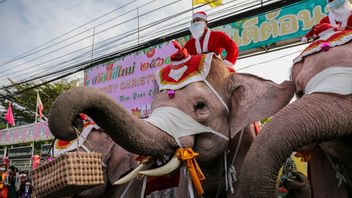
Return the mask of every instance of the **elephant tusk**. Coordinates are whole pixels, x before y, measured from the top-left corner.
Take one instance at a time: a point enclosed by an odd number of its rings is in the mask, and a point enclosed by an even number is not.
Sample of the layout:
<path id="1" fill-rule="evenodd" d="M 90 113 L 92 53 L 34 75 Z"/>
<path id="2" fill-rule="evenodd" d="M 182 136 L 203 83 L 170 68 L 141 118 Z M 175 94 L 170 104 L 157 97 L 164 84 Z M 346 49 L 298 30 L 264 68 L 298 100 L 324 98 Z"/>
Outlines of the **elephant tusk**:
<path id="1" fill-rule="evenodd" d="M 121 178 L 114 183 L 114 185 L 120 185 L 128 182 L 132 180 L 138 176 L 140 171 L 143 171 L 148 169 L 154 162 L 154 160 L 152 160 L 152 157 L 148 157 L 142 161 L 135 169 L 125 176 Z"/>
<path id="2" fill-rule="evenodd" d="M 168 162 L 168 163 L 161 167 L 145 171 L 140 171 L 139 173 L 143 175 L 150 176 L 160 176 L 168 174 L 172 172 L 180 166 L 181 162 L 182 161 L 175 156 Z"/>

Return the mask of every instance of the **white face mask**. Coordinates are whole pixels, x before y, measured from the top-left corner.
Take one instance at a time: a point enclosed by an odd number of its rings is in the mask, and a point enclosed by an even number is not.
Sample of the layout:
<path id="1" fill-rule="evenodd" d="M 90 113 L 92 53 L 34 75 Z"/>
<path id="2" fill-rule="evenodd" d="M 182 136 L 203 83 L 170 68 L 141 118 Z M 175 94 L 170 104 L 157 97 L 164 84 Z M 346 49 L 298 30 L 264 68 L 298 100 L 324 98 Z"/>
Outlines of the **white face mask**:
<path id="1" fill-rule="evenodd" d="M 193 23 L 189 29 L 195 39 L 199 39 L 203 34 L 206 26 L 206 23 L 203 21 L 199 21 L 194 23 Z"/>
<path id="2" fill-rule="evenodd" d="M 333 10 L 337 9 L 344 5 L 346 0 L 335 0 L 329 3 L 328 4 L 329 8 Z"/>
<path id="3" fill-rule="evenodd" d="M 229 140 L 229 138 L 222 134 L 207 126 L 201 124 L 195 120 L 190 116 L 182 111 L 176 108 L 172 107 L 159 107 L 161 108 L 154 109 L 152 113 L 149 118 L 144 120 L 148 122 L 164 131 L 173 137 L 176 141 L 178 145 L 182 148 L 182 145 L 179 139 L 181 137 L 207 132 L 205 133 L 211 133 L 220 137 L 226 140 Z"/>
<path id="4" fill-rule="evenodd" d="M 351 12 L 351 4 L 348 2 L 350 1 L 342 0 L 334 0 L 334 1 L 329 3 L 328 5 L 330 10 L 329 13 L 329 15 L 333 15 L 332 16 L 336 21 L 343 22 L 343 20 L 345 20 L 350 16 Z"/>

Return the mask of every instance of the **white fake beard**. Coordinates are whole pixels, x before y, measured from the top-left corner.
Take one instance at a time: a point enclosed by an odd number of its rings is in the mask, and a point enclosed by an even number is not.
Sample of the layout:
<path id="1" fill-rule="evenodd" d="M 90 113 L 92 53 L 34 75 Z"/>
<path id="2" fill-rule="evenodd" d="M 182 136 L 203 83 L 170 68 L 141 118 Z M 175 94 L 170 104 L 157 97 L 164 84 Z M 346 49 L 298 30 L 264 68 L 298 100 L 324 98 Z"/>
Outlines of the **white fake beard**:
<path id="1" fill-rule="evenodd" d="M 351 2 L 350 4 L 349 0 L 346 0 L 343 6 L 340 7 L 335 9 L 329 8 L 329 15 L 332 14 L 334 19 L 339 22 L 341 22 L 346 19 L 350 14 L 351 16 L 351 11 L 352 7 Z"/>
<path id="2" fill-rule="evenodd" d="M 203 35 L 206 25 L 204 21 L 199 21 L 201 22 L 197 22 L 193 23 L 189 29 L 191 33 L 195 39 L 199 40 L 199 38 Z"/>

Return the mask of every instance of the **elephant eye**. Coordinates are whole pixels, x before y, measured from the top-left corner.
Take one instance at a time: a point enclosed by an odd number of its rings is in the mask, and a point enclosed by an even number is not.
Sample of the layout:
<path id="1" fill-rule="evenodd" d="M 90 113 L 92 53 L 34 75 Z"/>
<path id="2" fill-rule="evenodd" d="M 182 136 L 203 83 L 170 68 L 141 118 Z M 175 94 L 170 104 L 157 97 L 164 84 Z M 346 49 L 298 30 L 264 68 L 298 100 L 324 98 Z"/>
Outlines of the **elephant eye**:
<path id="1" fill-rule="evenodd" d="M 194 109 L 203 109 L 205 106 L 205 102 L 201 101 L 199 101 L 199 103 L 198 101 L 196 105 L 194 105 Z"/>
<path id="2" fill-rule="evenodd" d="M 297 98 L 299 98 L 303 97 L 304 93 L 301 89 L 300 91 L 298 91 L 295 93 Z"/>

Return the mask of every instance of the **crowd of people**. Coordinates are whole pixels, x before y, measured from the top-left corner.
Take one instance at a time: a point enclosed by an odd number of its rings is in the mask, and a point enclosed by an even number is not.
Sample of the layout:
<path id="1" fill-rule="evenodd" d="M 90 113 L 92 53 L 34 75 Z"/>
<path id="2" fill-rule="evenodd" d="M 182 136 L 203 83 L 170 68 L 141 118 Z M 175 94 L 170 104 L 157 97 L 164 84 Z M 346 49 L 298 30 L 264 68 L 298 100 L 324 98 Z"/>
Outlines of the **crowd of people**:
<path id="1" fill-rule="evenodd" d="M 0 198 L 30 198 L 32 193 L 31 179 L 28 174 L 29 173 L 23 172 L 19 172 L 19 171 L 15 166 L 11 166 L 1 173 L 0 182 Z"/>

